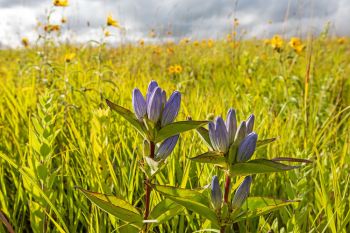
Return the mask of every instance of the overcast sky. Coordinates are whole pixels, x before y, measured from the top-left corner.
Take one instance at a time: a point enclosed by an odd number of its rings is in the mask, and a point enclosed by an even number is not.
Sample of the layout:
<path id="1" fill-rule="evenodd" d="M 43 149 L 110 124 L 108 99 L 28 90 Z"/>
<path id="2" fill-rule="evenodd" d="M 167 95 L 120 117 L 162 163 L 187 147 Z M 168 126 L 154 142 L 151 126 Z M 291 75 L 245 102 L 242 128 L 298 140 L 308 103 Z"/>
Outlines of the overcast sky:
<path id="1" fill-rule="evenodd" d="M 257 36 L 263 38 L 270 36 L 276 33 L 287 35 L 302 35 L 308 32 L 320 33 L 327 22 L 331 22 L 330 31 L 332 35 L 350 35 L 350 0 L 220 0 L 69 0 L 70 6 L 62 9 L 56 7 L 51 17 L 51 23 L 58 23 L 63 16 L 67 17 L 68 23 L 64 28 L 62 38 L 69 38 L 73 41 L 82 42 L 101 38 L 102 28 L 105 24 L 107 15 L 111 13 L 126 30 L 125 37 L 129 40 L 135 41 L 147 37 L 151 29 L 155 29 L 160 38 L 164 38 L 167 31 L 172 31 L 174 39 L 189 37 L 193 39 L 212 38 L 220 38 L 228 33 L 232 24 L 233 18 L 238 18 L 240 22 L 239 29 L 248 31 L 246 37 Z M 35 28 L 38 20 L 43 21 L 52 7 L 52 0 L 0 0 L 0 46 L 19 46 L 21 37 L 27 37 L 32 41 L 36 39 L 38 35 Z M 117 29 L 110 29 L 111 33 L 115 35 L 108 39 L 111 44 L 119 40 L 120 34 Z"/>

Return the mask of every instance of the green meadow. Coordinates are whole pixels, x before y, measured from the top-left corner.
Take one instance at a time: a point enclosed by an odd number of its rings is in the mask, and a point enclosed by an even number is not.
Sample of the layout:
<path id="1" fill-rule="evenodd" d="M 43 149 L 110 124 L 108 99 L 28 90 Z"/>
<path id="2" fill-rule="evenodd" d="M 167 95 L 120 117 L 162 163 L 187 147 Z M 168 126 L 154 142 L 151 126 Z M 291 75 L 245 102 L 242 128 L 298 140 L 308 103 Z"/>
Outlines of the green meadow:
<path id="1" fill-rule="evenodd" d="M 177 120 L 210 120 L 219 115 L 225 117 L 229 107 L 236 109 L 238 121 L 245 120 L 251 113 L 255 113 L 255 131 L 261 139 L 276 138 L 275 142 L 257 149 L 252 158 L 292 157 L 312 161 L 296 169 L 280 173 L 254 175 L 249 196 L 259 196 L 298 201 L 270 213 L 235 223 L 236 232 L 322 232 L 343 233 L 350 232 L 350 78 L 350 44 L 346 41 L 341 43 L 332 37 L 320 36 L 303 40 L 303 49 L 297 53 L 288 43 L 289 38 L 284 38 L 283 45 L 278 49 L 257 39 L 229 42 L 225 40 L 153 44 L 124 44 L 117 47 L 110 47 L 105 44 L 62 45 L 57 46 L 47 43 L 41 46 L 32 45 L 27 48 L 0 50 L 0 232 L 8 232 L 11 228 L 16 232 L 130 232 L 127 223 L 100 209 L 82 194 L 77 188 L 116 196 L 142 210 L 145 205 L 145 176 L 143 172 L 142 137 L 131 125 L 108 107 L 105 98 L 128 109 L 132 109 L 132 91 L 136 86 L 145 95 L 149 81 L 156 80 L 168 95 L 175 90 L 181 91 L 181 105 Z M 204 188 L 210 183 L 213 176 L 217 174 L 223 186 L 224 171 L 212 165 L 192 162 L 189 158 L 208 151 L 207 147 L 194 129 L 181 134 L 175 149 L 167 159 L 165 168 L 155 175 L 154 183 L 190 189 Z M 184 209 L 158 226 L 150 224 L 148 232 L 204 232 L 211 227 L 207 219 L 190 210 Z M 166 197 L 156 192 L 152 192 L 150 202 L 151 209 Z"/>

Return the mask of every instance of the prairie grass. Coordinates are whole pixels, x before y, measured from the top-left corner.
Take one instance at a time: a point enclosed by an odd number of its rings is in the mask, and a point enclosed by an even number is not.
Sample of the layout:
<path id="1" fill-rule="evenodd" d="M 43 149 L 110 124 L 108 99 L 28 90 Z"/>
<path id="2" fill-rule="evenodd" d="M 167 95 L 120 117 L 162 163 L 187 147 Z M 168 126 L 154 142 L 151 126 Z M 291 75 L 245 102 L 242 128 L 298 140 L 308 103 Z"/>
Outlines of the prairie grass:
<path id="1" fill-rule="evenodd" d="M 109 110 L 105 103 L 105 97 L 126 108 L 131 108 L 131 93 L 135 86 L 145 91 L 150 80 L 156 80 L 166 90 L 181 90 L 182 102 L 178 120 L 191 116 L 195 120 L 207 119 L 211 115 L 225 115 L 229 106 L 237 109 L 239 120 L 243 120 L 252 112 L 256 117 L 256 130 L 260 138 L 278 137 L 277 141 L 258 150 L 254 157 L 269 158 L 284 156 L 309 159 L 314 162 L 302 168 L 284 173 L 254 176 L 251 192 L 253 196 L 268 196 L 284 199 L 299 199 L 300 203 L 252 220 L 239 223 L 239 231 L 244 232 L 350 232 L 350 226 L 350 155 L 350 78 L 350 44 L 339 44 L 334 40 L 320 37 L 307 43 L 305 50 L 299 55 L 286 45 L 279 53 L 259 40 L 243 41 L 234 46 L 224 41 L 216 41 L 210 46 L 190 42 L 185 44 L 141 45 L 125 45 L 117 48 L 67 45 L 38 47 L 0 51 L 0 209 L 16 232 L 112 232 L 127 231 L 124 223 L 100 210 L 74 188 L 78 186 L 93 191 L 117 195 L 138 207 L 144 206 L 144 176 L 139 168 L 142 157 L 142 139 L 128 123 Z M 209 184 L 212 176 L 216 174 L 223 180 L 223 173 L 212 166 L 193 163 L 186 159 L 206 151 L 206 147 L 197 134 L 192 131 L 182 135 L 164 170 L 156 177 L 157 183 L 189 188 L 198 188 Z M 208 222 L 189 211 L 184 212 L 155 230 L 159 232 L 193 232 L 206 228 Z M 170 74 L 167 69 L 173 65 L 180 65 L 183 71 Z M 151 205 L 164 198 L 153 191 Z M 66 54 L 75 52 L 76 56 L 69 61 L 65 61 Z M 6 232 L 5 225 L 0 223 L 0 232 Z"/>

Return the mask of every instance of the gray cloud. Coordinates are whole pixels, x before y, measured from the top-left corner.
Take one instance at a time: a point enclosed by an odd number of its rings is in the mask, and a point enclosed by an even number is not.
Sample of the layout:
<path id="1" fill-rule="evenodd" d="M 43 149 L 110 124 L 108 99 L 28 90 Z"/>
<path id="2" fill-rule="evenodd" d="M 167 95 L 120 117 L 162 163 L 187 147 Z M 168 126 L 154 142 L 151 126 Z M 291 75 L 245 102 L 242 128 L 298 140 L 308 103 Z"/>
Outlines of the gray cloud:
<path id="1" fill-rule="evenodd" d="M 287 35 L 304 34 L 311 31 L 317 33 L 323 30 L 325 24 L 330 20 L 333 24 L 333 33 L 341 35 L 350 34 L 350 28 L 347 24 L 350 20 L 350 2 L 346 0 L 320 0 L 314 1 L 292 0 L 206 0 L 169 0 L 165 1 L 151 0 L 122 0 L 118 1 L 110 0 L 70 0 L 70 6 L 66 8 L 56 8 L 52 15 L 52 21 L 57 22 L 65 15 L 68 19 L 68 26 L 69 30 L 65 29 L 64 38 L 71 38 L 81 42 L 93 39 L 97 39 L 102 36 L 102 28 L 105 24 L 106 17 L 110 12 L 126 29 L 127 39 L 134 40 L 146 37 L 151 29 L 155 29 L 161 37 L 165 35 L 167 31 L 172 31 L 175 40 L 185 36 L 196 38 L 214 38 L 224 36 L 230 29 L 234 17 L 239 18 L 241 25 L 239 27 L 248 31 L 247 37 L 254 36 L 267 37 L 277 33 L 283 33 Z M 36 37 L 35 27 L 36 19 L 43 20 L 52 4 L 52 0 L 0 0 L 0 42 L 5 45 L 16 46 L 19 42 L 19 37 L 26 36 L 32 39 Z M 119 35 L 117 29 L 111 29 L 113 34 Z M 114 36 L 110 41 L 117 40 Z M 270 19 L 273 24 L 267 24 Z M 286 18 L 287 9 L 288 14 Z"/>

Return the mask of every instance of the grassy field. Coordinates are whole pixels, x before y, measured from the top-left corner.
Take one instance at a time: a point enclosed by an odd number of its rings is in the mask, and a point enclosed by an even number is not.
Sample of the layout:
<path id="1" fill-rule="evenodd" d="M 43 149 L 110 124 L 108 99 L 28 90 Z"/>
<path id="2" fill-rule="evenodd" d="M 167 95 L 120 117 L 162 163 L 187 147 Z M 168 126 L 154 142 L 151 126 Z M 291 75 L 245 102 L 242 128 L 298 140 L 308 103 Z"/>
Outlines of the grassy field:
<path id="1" fill-rule="evenodd" d="M 255 130 L 261 138 L 277 137 L 277 141 L 257 150 L 254 157 L 267 158 L 285 156 L 312 160 L 313 163 L 289 172 L 253 176 L 251 196 L 263 196 L 294 200 L 301 202 L 263 216 L 241 222 L 236 227 L 241 232 L 321 232 L 344 233 L 350 231 L 350 146 L 350 64 L 350 44 L 341 42 L 321 36 L 304 42 L 305 48 L 297 54 L 286 42 L 280 49 L 275 49 L 259 40 L 242 41 L 238 43 L 223 41 L 186 41 L 176 44 L 148 45 L 126 45 L 116 48 L 111 48 L 101 45 L 96 47 L 63 45 L 57 47 L 49 45 L 22 49 L 0 50 L 0 209 L 3 214 L 0 219 L 0 232 L 6 232 L 5 218 L 17 232 L 122 232 L 124 223 L 100 210 L 79 192 L 75 187 L 119 196 L 138 207 L 144 207 L 144 176 L 140 168 L 142 157 L 142 139 L 131 125 L 109 109 L 105 102 L 106 98 L 131 110 L 131 95 L 134 87 L 138 87 L 144 94 L 150 81 L 155 80 L 167 91 L 179 90 L 182 94 L 182 101 L 178 120 L 184 120 L 189 116 L 196 120 L 208 119 L 213 115 L 225 115 L 230 106 L 237 110 L 239 120 L 245 119 L 253 112 L 256 117 Z M 156 176 L 157 183 L 187 188 L 199 188 L 209 184 L 213 175 L 218 175 L 222 181 L 224 173 L 213 166 L 194 163 L 187 159 L 208 150 L 194 130 L 182 134 L 174 151 L 167 161 L 167 168 Z M 208 227 L 204 219 L 190 211 L 185 211 L 158 227 L 152 229 L 156 232 L 191 232 L 200 230 Z M 151 207 L 164 197 L 152 192 Z"/>

